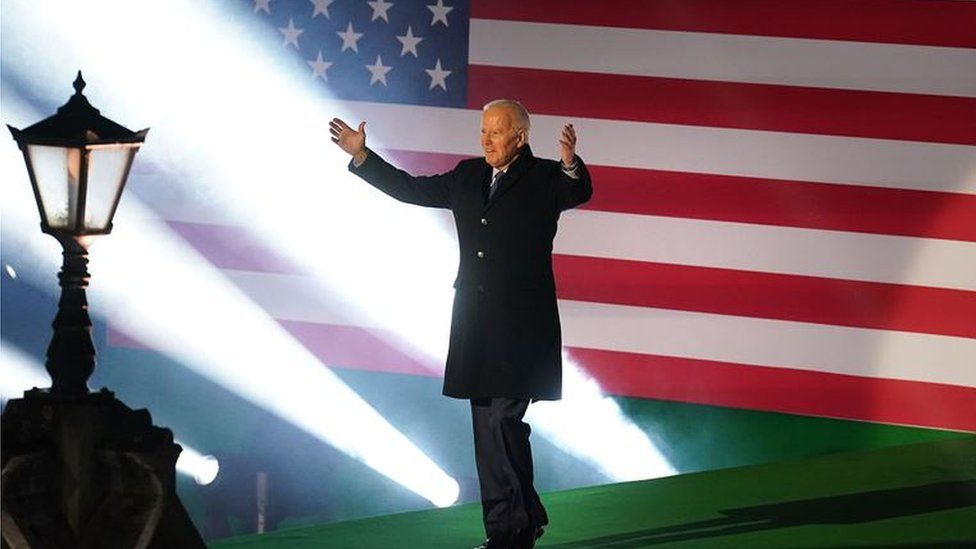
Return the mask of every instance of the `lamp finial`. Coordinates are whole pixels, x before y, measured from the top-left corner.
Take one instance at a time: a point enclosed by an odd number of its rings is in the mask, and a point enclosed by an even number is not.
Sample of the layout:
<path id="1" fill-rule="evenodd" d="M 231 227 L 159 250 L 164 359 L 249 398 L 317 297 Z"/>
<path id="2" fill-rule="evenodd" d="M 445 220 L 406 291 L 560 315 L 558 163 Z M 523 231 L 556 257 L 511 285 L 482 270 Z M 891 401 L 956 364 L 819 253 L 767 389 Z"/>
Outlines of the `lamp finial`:
<path id="1" fill-rule="evenodd" d="M 80 95 L 85 87 L 86 83 L 83 78 L 81 70 L 79 70 L 76 78 L 73 83 L 74 88 L 76 92 L 76 94 Z"/>

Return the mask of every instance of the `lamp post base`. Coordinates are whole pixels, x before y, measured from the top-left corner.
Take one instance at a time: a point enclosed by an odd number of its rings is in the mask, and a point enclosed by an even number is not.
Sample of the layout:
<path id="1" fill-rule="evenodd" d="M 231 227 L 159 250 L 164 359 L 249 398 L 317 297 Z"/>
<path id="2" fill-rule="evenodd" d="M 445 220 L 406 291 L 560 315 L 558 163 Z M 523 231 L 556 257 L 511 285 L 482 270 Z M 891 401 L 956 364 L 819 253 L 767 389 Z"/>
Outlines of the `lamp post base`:
<path id="1" fill-rule="evenodd" d="M 154 426 L 147 410 L 131 410 L 107 390 L 79 395 L 64 395 L 33 388 L 20 399 L 10 400 L 2 415 L 2 495 L 2 546 L 14 549 L 30 548 L 157 549 L 177 547 L 190 549 L 206 547 L 175 492 L 175 462 L 182 448 L 175 444 L 170 430 Z"/>

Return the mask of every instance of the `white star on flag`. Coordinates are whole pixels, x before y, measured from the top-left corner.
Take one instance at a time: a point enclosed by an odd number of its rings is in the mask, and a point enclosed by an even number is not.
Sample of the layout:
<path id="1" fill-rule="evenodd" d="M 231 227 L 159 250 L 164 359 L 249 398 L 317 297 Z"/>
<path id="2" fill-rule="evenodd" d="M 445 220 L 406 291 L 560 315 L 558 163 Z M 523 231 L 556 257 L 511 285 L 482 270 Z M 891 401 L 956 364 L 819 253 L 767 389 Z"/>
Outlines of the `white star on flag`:
<path id="1" fill-rule="evenodd" d="M 263 11 L 270 14 L 270 0 L 254 0 L 254 12 Z"/>
<path id="2" fill-rule="evenodd" d="M 365 65 L 371 74 L 370 85 L 380 82 L 385 86 L 387 85 L 386 79 L 386 75 L 392 68 L 392 66 L 384 66 L 382 63 L 381 56 L 377 55 L 376 62 L 372 65 Z"/>
<path id="3" fill-rule="evenodd" d="M 387 12 L 393 5 L 393 3 L 382 0 L 372 0 L 367 2 L 373 10 L 371 21 L 381 18 L 388 23 L 389 21 Z"/>
<path id="4" fill-rule="evenodd" d="M 417 37 L 412 34 L 412 27 L 408 26 L 407 34 L 401 36 L 397 36 L 397 39 L 403 44 L 401 55 L 402 57 L 408 53 L 412 53 L 414 57 L 418 57 L 417 46 L 423 39 L 422 37 Z"/>
<path id="5" fill-rule="evenodd" d="M 439 86 L 445 91 L 447 91 L 446 82 L 446 77 L 450 75 L 453 72 L 442 69 L 441 62 L 438 58 L 434 69 L 425 69 L 431 79 L 431 81 L 429 89 L 433 89 L 435 86 Z"/>
<path id="6" fill-rule="evenodd" d="M 312 17 L 313 18 L 320 14 L 324 14 L 327 19 L 331 17 L 330 16 L 328 10 L 329 6 L 335 1 L 333 0 L 309 0 L 314 6 Z"/>
<path id="7" fill-rule="evenodd" d="M 427 5 L 428 9 L 434 14 L 431 22 L 431 26 L 434 26 L 437 22 L 441 22 L 448 27 L 447 14 L 455 8 L 443 5 L 443 0 L 438 0 L 436 5 Z"/>
<path id="8" fill-rule="evenodd" d="M 337 32 L 343 41 L 341 49 L 341 52 L 351 49 L 358 54 L 358 40 L 364 36 L 364 33 L 357 33 L 355 32 L 351 21 L 350 21 L 345 32 Z"/>
<path id="9" fill-rule="evenodd" d="M 306 61 L 308 65 L 312 68 L 313 78 L 321 78 L 326 81 L 328 80 L 326 72 L 333 64 L 332 62 L 328 62 L 323 59 L 321 50 L 319 50 L 316 60 Z"/>
<path id="10" fill-rule="evenodd" d="M 290 44 L 294 45 L 296 49 L 300 49 L 298 42 L 298 37 L 305 31 L 295 27 L 292 19 L 289 19 L 288 27 L 283 27 L 278 29 L 284 36 L 284 41 L 283 46 L 286 47 Z"/>

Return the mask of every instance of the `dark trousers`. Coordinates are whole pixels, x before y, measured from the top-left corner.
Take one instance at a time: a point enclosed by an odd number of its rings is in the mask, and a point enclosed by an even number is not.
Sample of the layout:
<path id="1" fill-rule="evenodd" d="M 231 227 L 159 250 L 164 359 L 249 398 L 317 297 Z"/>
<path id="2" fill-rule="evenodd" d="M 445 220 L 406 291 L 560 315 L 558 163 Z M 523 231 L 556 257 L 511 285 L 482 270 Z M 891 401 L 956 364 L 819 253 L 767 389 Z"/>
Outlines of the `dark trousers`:
<path id="1" fill-rule="evenodd" d="M 532 428 L 522 420 L 530 401 L 504 398 L 487 398 L 471 400 L 475 448 L 475 456 L 480 485 L 485 529 L 488 536 L 504 536 L 518 529 L 532 528 L 548 524 L 548 516 L 533 486 L 533 466 L 529 439 Z"/>

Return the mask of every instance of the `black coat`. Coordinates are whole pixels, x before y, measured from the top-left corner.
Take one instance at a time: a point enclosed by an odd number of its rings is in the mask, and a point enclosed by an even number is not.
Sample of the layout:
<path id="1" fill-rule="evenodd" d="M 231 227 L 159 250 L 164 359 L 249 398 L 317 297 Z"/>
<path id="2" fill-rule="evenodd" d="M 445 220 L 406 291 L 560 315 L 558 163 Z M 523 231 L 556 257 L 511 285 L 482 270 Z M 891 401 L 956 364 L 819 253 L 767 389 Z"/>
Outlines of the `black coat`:
<path id="1" fill-rule="evenodd" d="M 486 201 L 492 170 L 483 158 L 463 160 L 452 170 L 441 175 L 416 177 L 392 166 L 372 151 L 359 168 L 350 163 L 350 171 L 399 201 L 425 206 L 451 209 L 455 218 L 460 250 L 460 262 L 456 282 L 449 350 L 445 372 L 444 395 L 460 398 L 502 397 L 522 399 L 558 399 L 561 395 L 561 337 L 551 259 L 552 245 L 560 212 L 586 202 L 591 196 L 591 182 L 586 168 L 578 158 L 578 180 L 565 175 L 557 161 L 536 158 L 526 145 L 499 182 L 499 187 L 490 201 Z"/>

